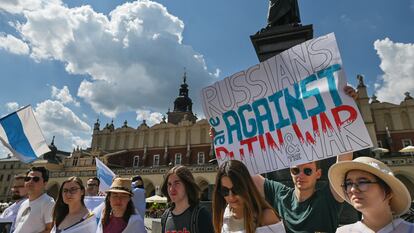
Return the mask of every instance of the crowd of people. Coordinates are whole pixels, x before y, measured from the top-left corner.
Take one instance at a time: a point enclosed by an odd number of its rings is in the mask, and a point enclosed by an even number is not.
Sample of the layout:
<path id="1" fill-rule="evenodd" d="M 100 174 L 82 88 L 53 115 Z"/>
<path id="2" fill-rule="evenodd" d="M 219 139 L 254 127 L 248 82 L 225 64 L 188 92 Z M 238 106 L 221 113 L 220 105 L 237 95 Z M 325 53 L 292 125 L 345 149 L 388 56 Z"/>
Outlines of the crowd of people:
<path id="1" fill-rule="evenodd" d="M 217 172 L 212 204 L 212 213 L 200 205 L 200 190 L 189 168 L 182 166 L 173 167 L 165 174 L 161 192 L 168 200 L 169 206 L 161 217 L 162 233 L 214 233 L 241 232 L 251 233 L 284 232 L 414 232 L 414 225 L 398 217 L 407 212 L 411 204 L 411 196 L 404 184 L 395 177 L 389 167 L 380 161 L 370 157 L 358 157 L 352 161 L 352 154 L 339 156 L 336 164 L 332 165 L 328 172 L 329 184 L 316 189 L 316 182 L 321 177 L 322 171 L 317 161 L 289 168 L 294 186 L 292 188 L 259 175 L 251 176 L 242 161 L 230 160 L 220 165 Z M 99 178 L 88 178 L 86 188 L 79 177 L 70 177 L 61 184 L 56 201 L 44 192 L 49 178 L 47 169 L 43 167 L 32 167 L 23 175 L 17 175 L 14 179 L 12 187 L 12 197 L 15 202 L 2 212 L 1 219 L 8 219 L 13 223 L 9 232 L 20 233 L 73 233 L 77 232 L 94 233 L 146 233 L 143 217 L 145 212 L 145 196 L 144 183 L 141 177 L 125 178 L 115 177 L 109 190 L 104 193 L 99 193 Z M 344 200 L 362 214 L 362 219 L 355 223 L 339 227 L 339 217 Z M 99 197 L 102 201 L 89 209 L 85 203 L 85 196 Z"/>
<path id="2" fill-rule="evenodd" d="M 173 167 L 165 174 L 161 192 L 167 198 L 169 205 L 161 217 L 161 225 L 162 233 L 272 233 L 327 232 L 349 232 L 414 233 L 414 224 L 403 220 L 400 216 L 407 212 L 411 204 L 411 196 L 404 184 L 396 178 L 389 167 L 380 161 L 370 157 L 358 157 L 352 161 L 353 153 L 337 156 L 337 162 L 329 168 L 328 175 L 329 183 L 318 188 L 316 184 L 323 172 L 318 161 L 291 167 L 290 172 L 294 187 L 287 186 L 277 181 L 271 180 L 259 175 L 251 176 L 243 162 L 235 160 L 226 161 L 220 165 L 217 172 L 213 196 L 211 213 L 200 204 L 200 190 L 189 168 L 181 165 Z M 126 178 L 116 177 L 108 191 L 99 192 L 100 180 L 95 177 L 88 179 L 85 187 L 79 177 L 70 177 L 61 184 L 56 201 L 44 192 L 50 175 L 45 167 L 32 167 L 25 174 L 14 177 L 12 188 L 12 197 L 15 202 L 2 213 L 1 218 L 9 220 L 12 224 L 8 232 L 19 233 L 146 233 L 144 218 L 146 209 L 144 183 L 141 177 Z M 339 226 L 339 218 L 344 200 L 363 215 L 361 220 L 349 225 Z M 345 88 L 345 92 L 350 96 L 354 95 L 353 89 Z M 87 195 L 89 202 L 84 202 Z"/>

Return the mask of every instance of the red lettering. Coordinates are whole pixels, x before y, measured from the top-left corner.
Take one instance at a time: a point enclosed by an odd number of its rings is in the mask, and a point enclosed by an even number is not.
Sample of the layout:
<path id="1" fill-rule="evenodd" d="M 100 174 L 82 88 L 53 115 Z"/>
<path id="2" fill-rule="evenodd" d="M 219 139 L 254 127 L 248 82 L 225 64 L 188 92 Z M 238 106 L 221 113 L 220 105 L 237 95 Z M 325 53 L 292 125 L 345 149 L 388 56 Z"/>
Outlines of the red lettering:
<path id="1" fill-rule="evenodd" d="M 301 143 L 302 144 L 304 143 L 304 139 L 302 134 L 296 123 L 292 124 L 292 126 L 297 137 Z"/>
<path id="2" fill-rule="evenodd" d="M 249 153 L 251 156 L 253 153 L 253 146 L 252 144 L 257 141 L 257 137 L 254 137 L 246 139 L 240 141 L 240 145 L 242 145 L 242 146 L 247 144 Z"/>
<path id="3" fill-rule="evenodd" d="M 259 140 L 260 146 L 262 151 L 266 151 L 266 148 L 264 139 L 263 135 L 259 135 L 258 138 L 259 136 Z"/>
<path id="4" fill-rule="evenodd" d="M 267 143 L 271 149 L 272 148 L 274 150 L 279 149 L 277 145 L 270 132 L 266 132 L 268 133 L 265 133 Z"/>
<path id="5" fill-rule="evenodd" d="M 322 130 L 325 134 L 327 132 L 327 128 L 328 128 L 332 131 L 333 129 L 332 125 L 329 120 L 327 116 L 326 117 L 326 113 L 322 112 L 320 115 L 321 121 Z"/>
<path id="6" fill-rule="evenodd" d="M 231 159 L 234 158 L 234 154 L 233 152 L 229 152 L 225 147 L 218 147 L 215 149 L 216 155 L 216 156 L 218 159 L 222 159 L 222 157 L 221 153 L 224 153 L 224 157 L 225 157 L 229 156 Z"/>
<path id="7" fill-rule="evenodd" d="M 357 111 L 352 107 L 348 105 L 343 105 L 332 109 L 332 114 L 334 118 L 335 123 L 339 130 L 345 123 L 349 124 L 355 121 L 357 117 Z M 343 112 L 341 111 L 345 111 L 349 113 L 349 115 L 347 119 L 341 120 L 339 114 L 339 112 Z"/>

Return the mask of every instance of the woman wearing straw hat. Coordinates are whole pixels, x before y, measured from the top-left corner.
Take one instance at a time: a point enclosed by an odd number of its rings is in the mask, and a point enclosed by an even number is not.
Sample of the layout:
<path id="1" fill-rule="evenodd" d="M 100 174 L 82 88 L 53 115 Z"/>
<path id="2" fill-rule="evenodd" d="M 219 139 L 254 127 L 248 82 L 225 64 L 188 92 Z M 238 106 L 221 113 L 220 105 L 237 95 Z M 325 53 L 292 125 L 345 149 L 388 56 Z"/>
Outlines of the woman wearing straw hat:
<path id="1" fill-rule="evenodd" d="M 123 178 L 115 178 L 110 188 L 107 192 L 107 195 L 105 199 L 105 206 L 102 213 L 102 218 L 99 222 L 97 233 L 145 233 L 146 231 L 145 226 L 143 220 L 140 216 L 135 213 L 135 208 L 133 202 L 131 198 L 133 194 L 131 190 L 131 179 Z"/>
<path id="2" fill-rule="evenodd" d="M 328 175 L 331 185 L 337 193 L 339 195 L 356 209 L 362 213 L 362 220 L 355 223 L 338 228 L 336 232 L 414 232 L 414 224 L 405 221 L 398 217 L 403 214 L 408 210 L 411 203 L 411 197 L 405 185 L 395 177 L 390 168 L 382 162 L 372 158 L 366 157 L 360 157 L 350 161 L 338 162 L 330 167 Z"/>

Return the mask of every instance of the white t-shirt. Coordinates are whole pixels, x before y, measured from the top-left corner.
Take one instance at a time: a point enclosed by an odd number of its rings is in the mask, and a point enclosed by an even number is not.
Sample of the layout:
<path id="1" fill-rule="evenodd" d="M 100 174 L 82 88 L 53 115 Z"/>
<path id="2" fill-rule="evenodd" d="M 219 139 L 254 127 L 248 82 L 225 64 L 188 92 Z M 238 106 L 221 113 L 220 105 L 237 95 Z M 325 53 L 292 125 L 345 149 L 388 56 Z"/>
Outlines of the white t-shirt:
<path id="1" fill-rule="evenodd" d="M 231 212 L 228 206 L 227 206 L 224 213 L 223 224 L 222 228 L 221 233 L 244 233 L 246 232 L 244 228 L 244 219 L 236 219 L 233 217 Z M 256 233 L 285 233 L 286 231 L 285 229 L 282 221 L 279 222 L 271 225 L 263 226 L 256 228 Z"/>
<path id="2" fill-rule="evenodd" d="M 16 218 L 19 208 L 21 205 L 27 198 L 23 198 L 22 200 L 19 200 L 14 203 L 10 206 L 4 210 L 4 211 L 0 216 L 0 218 L 6 219 L 11 221 L 13 222 L 12 225 L 11 229 L 13 230 L 14 228 Z"/>
<path id="3" fill-rule="evenodd" d="M 407 222 L 400 218 L 394 220 L 376 233 L 414 233 L 414 224 L 412 223 Z M 356 223 L 343 226 L 337 229 L 336 233 L 374 233 L 374 231 L 369 228 L 363 223 L 360 221 L 356 222 Z"/>
<path id="4" fill-rule="evenodd" d="M 52 218 L 53 208 L 55 203 L 53 199 L 45 193 L 35 200 L 31 201 L 27 200 L 22 203 L 19 209 L 16 219 L 15 225 L 15 229 L 14 233 L 37 233 L 41 232 L 45 229 L 45 225 L 53 222 Z"/>

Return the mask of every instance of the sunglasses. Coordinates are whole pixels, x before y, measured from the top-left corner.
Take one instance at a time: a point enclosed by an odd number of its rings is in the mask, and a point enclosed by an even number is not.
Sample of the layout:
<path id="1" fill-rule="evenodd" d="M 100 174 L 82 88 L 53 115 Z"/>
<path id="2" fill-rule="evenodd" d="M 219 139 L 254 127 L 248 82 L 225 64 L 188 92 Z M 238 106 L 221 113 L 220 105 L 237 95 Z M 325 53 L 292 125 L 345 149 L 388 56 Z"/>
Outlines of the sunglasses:
<path id="1" fill-rule="evenodd" d="M 226 187 L 222 186 L 220 190 L 221 195 L 224 197 L 226 197 L 230 195 L 230 191 L 232 195 L 238 195 L 239 193 L 239 192 L 234 190 L 234 187 L 230 189 Z"/>
<path id="2" fill-rule="evenodd" d="M 87 184 L 87 186 L 94 187 L 94 186 L 98 186 L 98 184 L 90 183 L 91 184 Z"/>
<path id="3" fill-rule="evenodd" d="M 346 181 L 345 183 L 341 185 L 345 192 L 350 193 L 352 188 L 353 187 L 360 191 L 360 192 L 364 192 L 368 190 L 369 186 L 369 185 L 378 183 L 377 181 L 363 180 L 356 182 L 355 183 L 350 181 Z"/>
<path id="4" fill-rule="evenodd" d="M 32 180 L 35 182 L 39 182 L 40 181 L 40 177 L 35 176 L 33 177 L 28 176 L 24 178 L 25 183 L 26 182 L 30 182 Z"/>
<path id="5" fill-rule="evenodd" d="M 72 188 L 70 189 L 64 189 L 62 190 L 64 194 L 71 193 L 69 194 L 73 194 L 77 193 L 77 190 L 81 189 L 79 188 Z"/>
<path id="6" fill-rule="evenodd" d="M 299 168 L 295 167 L 294 168 L 290 168 L 290 170 L 291 174 L 295 175 L 295 176 L 300 174 L 300 170 L 301 171 Z M 313 172 L 313 169 L 309 168 L 305 168 L 304 167 L 303 172 L 306 176 L 311 176 Z"/>

